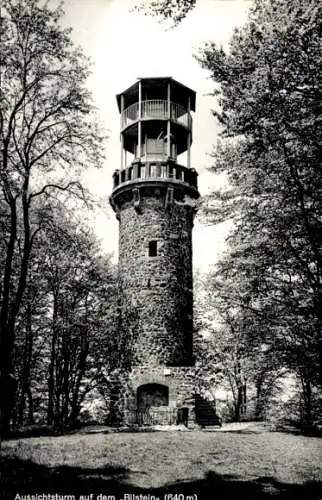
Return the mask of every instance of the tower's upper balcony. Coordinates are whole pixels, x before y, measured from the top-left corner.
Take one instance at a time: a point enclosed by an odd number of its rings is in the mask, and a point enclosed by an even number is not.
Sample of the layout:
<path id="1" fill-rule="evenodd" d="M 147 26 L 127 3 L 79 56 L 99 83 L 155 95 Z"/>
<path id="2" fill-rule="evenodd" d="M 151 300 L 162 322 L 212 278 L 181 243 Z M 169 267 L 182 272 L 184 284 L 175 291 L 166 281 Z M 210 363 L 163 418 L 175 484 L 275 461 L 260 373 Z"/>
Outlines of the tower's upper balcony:
<path id="1" fill-rule="evenodd" d="M 121 114 L 132 105 L 136 103 L 137 104 L 142 101 L 149 101 L 153 100 L 153 102 L 162 101 L 168 101 L 169 97 L 172 103 L 176 103 L 186 110 L 195 111 L 196 95 L 194 91 L 170 77 L 154 77 L 152 78 L 139 78 L 136 83 L 117 96 L 118 107 Z M 160 109 L 156 109 L 157 104 L 153 104 L 154 112 L 160 113 Z M 167 113 L 168 110 L 166 106 L 163 110 Z"/>
<path id="2" fill-rule="evenodd" d="M 134 159 L 146 159 L 146 155 L 155 149 L 162 150 L 169 157 L 176 159 L 178 155 L 190 149 L 192 141 L 192 122 L 191 111 L 195 110 L 196 95 L 194 91 L 170 77 L 157 77 L 153 78 L 139 78 L 136 83 L 117 96 L 117 102 L 121 117 L 121 149 L 132 154 Z M 121 169 L 124 165 L 123 159 Z"/>
<path id="3" fill-rule="evenodd" d="M 191 167 L 190 149 L 192 142 L 192 121 L 191 112 L 195 111 L 196 101 L 196 92 L 170 77 L 154 77 L 152 78 L 139 78 L 133 85 L 117 96 L 117 102 L 120 114 L 121 124 L 121 168 L 116 170 L 113 175 L 114 181 L 111 202 L 113 207 L 117 206 L 121 200 L 131 200 L 135 196 L 153 190 L 157 193 L 170 192 L 179 203 L 186 195 L 196 200 L 199 196 L 197 185 L 197 171 Z M 185 152 L 186 157 L 178 163 L 177 158 Z"/>
<path id="4" fill-rule="evenodd" d="M 170 103 L 166 100 L 159 99 L 143 100 L 141 103 L 141 109 L 139 102 L 136 102 L 127 107 L 121 114 L 121 130 L 123 131 L 127 128 L 137 123 L 139 119 L 143 121 L 146 120 L 166 120 L 170 119 L 172 122 L 184 127 L 190 131 L 192 127 L 192 120 L 190 112 L 189 110 L 180 104 L 170 101 Z"/>

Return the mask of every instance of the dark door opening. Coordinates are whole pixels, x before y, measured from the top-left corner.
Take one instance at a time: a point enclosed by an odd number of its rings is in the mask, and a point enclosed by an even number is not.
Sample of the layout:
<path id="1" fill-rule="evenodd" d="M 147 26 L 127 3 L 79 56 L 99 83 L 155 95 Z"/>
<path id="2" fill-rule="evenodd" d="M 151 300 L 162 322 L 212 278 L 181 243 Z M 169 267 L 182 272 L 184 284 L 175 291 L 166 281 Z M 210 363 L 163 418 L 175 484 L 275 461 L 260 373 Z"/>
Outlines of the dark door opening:
<path id="1" fill-rule="evenodd" d="M 137 408 L 141 410 L 152 407 L 168 406 L 169 402 L 169 391 L 168 387 L 160 384 L 147 384 L 140 386 L 137 390 Z"/>

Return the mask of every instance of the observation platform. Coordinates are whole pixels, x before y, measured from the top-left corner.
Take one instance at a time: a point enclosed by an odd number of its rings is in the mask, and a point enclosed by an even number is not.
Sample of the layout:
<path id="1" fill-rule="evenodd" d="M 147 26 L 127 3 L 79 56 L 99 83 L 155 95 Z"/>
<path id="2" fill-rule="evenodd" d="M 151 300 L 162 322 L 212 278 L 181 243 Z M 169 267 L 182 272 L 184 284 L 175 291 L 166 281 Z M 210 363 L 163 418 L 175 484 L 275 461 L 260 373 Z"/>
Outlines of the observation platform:
<path id="1" fill-rule="evenodd" d="M 139 102 L 136 102 L 125 109 L 121 114 L 121 131 L 123 131 L 134 124 L 139 120 L 161 120 L 161 121 L 170 119 L 174 123 L 176 123 L 191 131 L 192 127 L 192 120 L 190 112 L 182 105 L 172 102 L 169 103 L 165 100 L 147 100 L 141 102 L 141 110 L 140 107 Z"/>
<path id="2" fill-rule="evenodd" d="M 113 201 L 122 193 L 130 189 L 144 187 L 173 187 L 175 190 L 188 195 L 192 198 L 196 199 L 200 196 L 198 191 L 197 182 L 198 173 L 195 169 L 179 165 L 175 161 L 168 159 L 169 160 L 150 162 L 143 162 L 139 160 L 135 161 L 129 166 L 121 170 L 115 170 L 113 177 L 113 190 L 110 198 L 113 207 Z"/>

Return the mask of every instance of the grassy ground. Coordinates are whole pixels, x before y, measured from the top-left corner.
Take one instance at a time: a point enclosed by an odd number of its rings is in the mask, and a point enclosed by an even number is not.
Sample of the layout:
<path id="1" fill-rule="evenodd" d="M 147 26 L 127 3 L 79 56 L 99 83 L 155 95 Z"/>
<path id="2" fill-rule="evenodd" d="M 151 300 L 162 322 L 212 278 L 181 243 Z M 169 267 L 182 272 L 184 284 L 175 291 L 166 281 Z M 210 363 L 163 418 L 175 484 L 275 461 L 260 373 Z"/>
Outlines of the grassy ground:
<path id="1" fill-rule="evenodd" d="M 86 435 L 78 434 L 56 437 L 41 437 L 3 442 L 1 456 L 2 489 L 5 499 L 14 499 L 16 494 L 46 493 L 51 492 L 77 495 L 93 493 L 96 500 L 96 494 L 115 495 L 118 500 L 120 492 L 159 495 L 181 493 L 185 496 L 176 500 L 190 500 L 189 496 L 196 494 L 199 500 L 206 498 L 286 499 L 301 498 L 308 500 L 322 498 L 322 439 L 276 432 L 241 430 L 224 430 L 220 432 L 175 432 L 90 434 Z"/>

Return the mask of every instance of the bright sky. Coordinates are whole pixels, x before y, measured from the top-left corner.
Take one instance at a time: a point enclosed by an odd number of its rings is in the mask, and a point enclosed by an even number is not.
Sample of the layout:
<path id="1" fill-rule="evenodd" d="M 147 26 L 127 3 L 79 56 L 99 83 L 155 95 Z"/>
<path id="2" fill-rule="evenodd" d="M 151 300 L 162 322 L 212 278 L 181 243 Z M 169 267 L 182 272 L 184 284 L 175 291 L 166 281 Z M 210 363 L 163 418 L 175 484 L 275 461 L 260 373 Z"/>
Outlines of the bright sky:
<path id="1" fill-rule="evenodd" d="M 206 41 L 214 41 L 226 47 L 233 28 L 245 21 L 248 8 L 250 4 L 250 0 L 198 0 L 197 6 L 176 29 L 167 29 L 167 25 L 143 14 L 130 11 L 137 2 L 133 0 L 65 0 L 66 24 L 73 27 L 73 38 L 76 43 L 82 46 L 85 52 L 93 61 L 93 73 L 89 85 L 102 122 L 109 131 L 109 138 L 106 151 L 107 160 L 103 170 L 89 171 L 86 176 L 86 182 L 91 190 L 106 200 L 111 192 L 113 171 L 120 166 L 119 117 L 115 96 L 135 82 L 137 77 L 160 76 L 170 76 L 198 92 L 193 127 L 192 165 L 199 172 L 199 190 L 202 196 L 214 187 L 215 177 L 205 169 L 211 164 L 210 154 L 219 130 L 210 110 L 216 106 L 215 99 L 208 95 L 214 87 L 207 71 L 203 70 L 193 56 Z M 201 225 L 197 215 L 194 230 L 193 246 L 194 268 L 204 272 L 213 263 L 224 246 L 225 228 Z M 105 251 L 113 252 L 117 261 L 118 224 L 111 209 L 106 205 L 92 218 L 98 235 L 102 240 Z"/>

